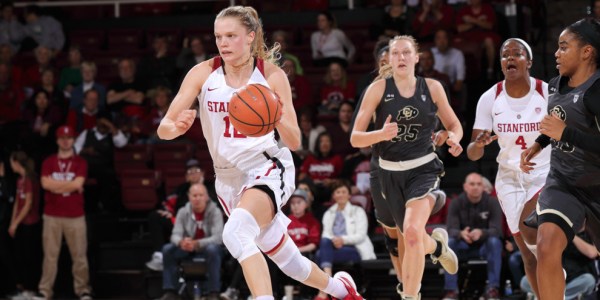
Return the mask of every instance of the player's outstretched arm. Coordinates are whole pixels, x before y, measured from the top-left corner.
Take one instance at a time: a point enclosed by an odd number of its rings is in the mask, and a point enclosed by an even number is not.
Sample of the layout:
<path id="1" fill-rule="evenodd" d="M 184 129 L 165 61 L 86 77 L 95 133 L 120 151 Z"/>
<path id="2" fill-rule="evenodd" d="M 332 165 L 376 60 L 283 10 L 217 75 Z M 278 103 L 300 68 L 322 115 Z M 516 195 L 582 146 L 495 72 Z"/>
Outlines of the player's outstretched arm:
<path id="1" fill-rule="evenodd" d="M 202 86 L 209 75 L 210 76 L 212 59 L 197 65 L 189 71 L 184 79 L 178 92 L 171 104 L 165 116 L 162 120 L 157 130 L 157 135 L 164 140 L 171 140 L 185 133 L 192 125 L 196 117 L 196 110 L 189 110 L 193 102 L 200 93 Z"/>

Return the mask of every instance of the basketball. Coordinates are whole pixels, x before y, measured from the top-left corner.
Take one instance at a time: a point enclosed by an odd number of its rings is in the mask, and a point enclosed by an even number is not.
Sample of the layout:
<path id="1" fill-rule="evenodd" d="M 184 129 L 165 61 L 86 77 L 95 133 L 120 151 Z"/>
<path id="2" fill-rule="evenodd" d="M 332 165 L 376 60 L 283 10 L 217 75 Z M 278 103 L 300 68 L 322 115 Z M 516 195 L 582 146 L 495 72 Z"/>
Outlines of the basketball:
<path id="1" fill-rule="evenodd" d="M 282 107 L 279 101 L 279 97 L 269 88 L 260 84 L 250 84 L 233 93 L 229 106 L 229 118 L 234 128 L 239 132 L 246 136 L 253 137 L 259 137 L 267 134 L 274 130 L 281 118 L 282 112 Z"/>

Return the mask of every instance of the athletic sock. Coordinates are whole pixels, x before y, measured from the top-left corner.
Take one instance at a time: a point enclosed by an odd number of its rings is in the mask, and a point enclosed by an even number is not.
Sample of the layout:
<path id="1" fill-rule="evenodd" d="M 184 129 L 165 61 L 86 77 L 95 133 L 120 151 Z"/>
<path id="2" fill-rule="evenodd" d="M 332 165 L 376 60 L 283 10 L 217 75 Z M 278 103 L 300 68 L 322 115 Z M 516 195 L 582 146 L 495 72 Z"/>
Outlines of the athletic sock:
<path id="1" fill-rule="evenodd" d="M 348 293 L 348 292 L 345 285 L 344 284 L 341 280 L 330 277 L 329 280 L 327 287 L 322 291 L 334 297 L 339 299 L 343 299 Z"/>

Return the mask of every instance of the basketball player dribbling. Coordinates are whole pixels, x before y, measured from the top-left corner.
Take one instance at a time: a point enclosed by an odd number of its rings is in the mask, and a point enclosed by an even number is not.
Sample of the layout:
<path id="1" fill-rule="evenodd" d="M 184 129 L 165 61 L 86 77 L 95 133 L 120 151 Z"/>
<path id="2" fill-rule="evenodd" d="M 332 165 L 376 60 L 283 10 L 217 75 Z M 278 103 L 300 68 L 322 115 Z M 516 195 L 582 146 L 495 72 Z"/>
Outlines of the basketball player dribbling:
<path id="1" fill-rule="evenodd" d="M 234 6 L 222 10 L 215 19 L 214 32 L 220 56 L 198 64 L 189 71 L 158 129 L 160 139 L 173 139 L 185 133 L 195 120 L 196 111 L 189 109 L 198 96 L 201 124 L 215 168 L 218 199 L 229 218 L 223 229 L 223 241 L 229 251 L 241 264 L 245 278 L 254 299 L 263 300 L 273 300 L 272 289 L 267 265 L 260 251 L 264 252 L 286 275 L 305 284 L 325 292 L 337 299 L 363 299 L 357 292 L 353 279 L 346 272 L 338 272 L 332 278 L 301 254 L 286 232 L 290 221 L 280 210 L 294 191 L 295 172 L 290 150 L 286 148 L 278 148 L 272 132 L 261 137 L 247 138 L 235 130 L 228 119 L 228 102 L 235 90 L 251 83 L 258 83 L 269 87 L 280 96 L 283 109 L 283 117 L 276 128 L 283 142 L 292 150 L 300 146 L 300 131 L 292 103 L 291 90 L 285 73 L 273 63 L 276 49 L 267 49 L 264 43 L 263 30 L 256 11 L 250 7 Z"/>
<path id="2" fill-rule="evenodd" d="M 458 156 L 462 151 L 459 141 L 462 136 L 462 128 L 458 119 L 449 104 L 442 85 L 437 81 L 414 76 L 414 68 L 419 59 L 418 46 L 414 38 L 407 36 L 397 36 L 389 42 L 389 65 L 381 68 L 380 73 L 385 79 L 375 81 L 367 88 L 357 115 L 351 137 L 351 142 L 354 147 L 365 147 L 376 144 L 379 156 L 379 165 L 378 174 L 383 196 L 392 214 L 394 220 L 393 224 L 402 232 L 403 243 L 398 242 L 398 247 L 405 247 L 401 266 L 403 290 L 401 294 L 403 299 L 420 299 L 419 292 L 425 264 L 425 254 L 431 254 L 434 263 L 439 261 L 447 272 L 454 274 L 458 271 L 458 261 L 456 255 L 448 246 L 448 234 L 443 228 L 436 228 L 430 237 L 425 230 L 425 225 L 437 202 L 443 201 L 438 192 L 440 177 L 443 173 L 443 165 L 434 152 L 432 138 L 438 115 L 448 133 L 446 143 L 449 147 L 448 151 L 454 156 Z M 368 124 L 375 113 L 375 130 L 367 131 Z"/>
<path id="3" fill-rule="evenodd" d="M 529 76 L 529 70 L 532 65 L 532 50 L 525 41 L 515 38 L 505 40 L 500 49 L 501 66 L 505 79 L 493 86 L 480 97 L 477 107 L 471 142 L 467 149 L 467 156 L 472 160 L 479 160 L 484 154 L 484 147 L 497 139 L 500 147 L 497 161 L 499 165 L 495 184 L 497 194 L 511 232 L 521 252 L 528 281 L 532 283 L 532 288 L 537 295 L 535 246 L 536 230 L 522 224 L 524 219 L 528 217 L 535 208 L 538 195 L 543 186 L 550 167 L 550 149 L 543 150 L 534 160 L 537 165 L 536 170 L 530 174 L 524 174 L 519 168 L 520 155 L 528 146 L 533 144 L 538 135 L 539 125 L 547 111 L 547 83 Z M 491 283 L 497 286 L 499 282 Z M 491 135 L 492 130 L 496 135 Z"/>
<path id="4" fill-rule="evenodd" d="M 591 18 L 581 20 L 570 25 L 560 34 L 555 55 L 559 75 L 549 81 L 548 114 L 541 122 L 539 131 L 542 135 L 521 155 L 521 169 L 526 173 L 534 172 L 537 166 L 533 161 L 547 145 L 552 144 L 550 168 L 544 188 L 539 197 L 536 209 L 538 226 L 537 235 L 537 274 L 544 275 L 537 277 L 539 299 L 548 300 L 564 299 L 565 280 L 561 267 L 561 259 L 563 251 L 576 234 L 582 230 L 586 230 L 598 250 L 600 246 L 600 72 L 600 21 Z"/>

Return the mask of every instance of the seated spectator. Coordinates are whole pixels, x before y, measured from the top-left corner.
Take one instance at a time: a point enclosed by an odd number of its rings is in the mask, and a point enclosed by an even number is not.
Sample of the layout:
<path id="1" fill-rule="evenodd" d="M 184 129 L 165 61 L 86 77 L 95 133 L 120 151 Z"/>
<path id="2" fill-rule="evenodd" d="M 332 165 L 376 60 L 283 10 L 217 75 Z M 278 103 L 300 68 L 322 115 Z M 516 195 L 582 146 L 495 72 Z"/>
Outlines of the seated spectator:
<path id="1" fill-rule="evenodd" d="M 97 115 L 99 111 L 99 93 L 95 89 L 91 89 L 84 92 L 83 108 L 79 109 L 71 108 L 67 116 L 66 124 L 75 130 L 78 134 L 85 130 L 89 130 L 96 126 L 96 121 Z"/>
<path id="2" fill-rule="evenodd" d="M 448 99 L 451 99 L 450 89 L 451 85 L 448 75 L 438 71 L 434 67 L 435 63 L 435 59 L 431 50 L 427 49 L 422 49 L 419 55 L 419 66 L 417 74 L 423 77 L 435 79 L 439 81 L 443 86 L 446 93 Z"/>
<path id="3" fill-rule="evenodd" d="M 38 163 L 52 151 L 55 149 L 54 137 L 52 136 L 53 130 L 59 126 L 63 122 L 63 118 L 59 108 L 51 103 L 49 94 L 43 90 L 37 90 L 33 95 L 26 105 L 23 120 L 27 122 L 27 127 L 26 138 L 23 139 L 25 143 L 25 149 L 34 159 Z"/>
<path id="4" fill-rule="evenodd" d="M 314 66 L 324 67 L 330 65 L 331 62 L 336 62 L 344 66 L 348 66 L 349 62 L 353 59 L 356 50 L 353 44 L 341 29 L 336 28 L 335 20 L 332 14 L 328 11 L 320 12 L 317 18 L 317 23 L 318 31 L 312 33 L 311 38 L 311 43 L 313 62 Z"/>
<path id="5" fill-rule="evenodd" d="M 324 80 L 325 84 L 320 91 L 320 95 L 321 103 L 319 109 L 319 114 L 324 115 L 336 115 L 343 101 L 355 102 L 356 94 L 355 96 L 356 88 L 355 83 L 351 80 L 349 80 L 346 70 L 340 63 L 332 62 L 328 67 Z"/>
<path id="6" fill-rule="evenodd" d="M 201 63 L 209 58 L 205 50 L 204 43 L 200 37 L 186 37 L 183 42 L 183 47 L 180 53 L 177 58 L 176 62 L 176 66 L 182 76 L 185 76 L 189 70 L 197 64 Z"/>
<path id="7" fill-rule="evenodd" d="M 435 31 L 439 29 L 444 29 L 451 30 L 454 26 L 455 19 L 454 18 L 454 10 L 449 6 L 445 4 L 443 0 L 428 0 L 426 1 L 421 1 L 421 7 L 413 21 L 412 25 L 413 27 L 413 36 L 420 42 L 429 42 L 433 41 Z"/>
<path id="8" fill-rule="evenodd" d="M 172 100 L 173 95 L 169 88 L 162 86 L 158 86 L 148 92 L 148 98 L 150 99 L 152 107 L 149 113 L 145 115 L 138 125 L 132 128 L 132 132 L 137 138 L 139 143 L 155 144 L 166 141 L 159 139 L 156 132 L 160 122 L 166 113 Z"/>
<path id="9" fill-rule="evenodd" d="M 68 65 L 62 69 L 60 73 L 60 77 L 58 87 L 64 94 L 66 98 L 70 98 L 72 92 L 75 87 L 80 85 L 83 82 L 81 69 L 82 59 L 82 55 L 80 50 L 78 46 L 70 46 L 68 54 Z"/>
<path id="10" fill-rule="evenodd" d="M 496 50 L 500 45 L 500 36 L 494 31 L 496 26 L 496 16 L 493 7 L 487 3 L 482 3 L 482 0 L 470 0 L 467 5 L 458 11 L 457 16 L 457 30 L 461 39 L 475 41 L 482 44 L 483 49 L 484 47 L 487 66 L 486 76 L 488 80 L 494 80 L 494 69 L 496 58 Z"/>
<path id="11" fill-rule="evenodd" d="M 22 82 L 26 90 L 26 95 L 30 97 L 33 92 L 34 88 L 41 86 L 42 72 L 47 69 L 52 69 L 52 54 L 50 49 L 43 46 L 38 46 L 34 51 L 35 58 L 36 60 L 36 64 L 25 68 L 23 74 L 23 78 Z"/>
<path id="12" fill-rule="evenodd" d="M 485 295 L 486 299 L 499 299 L 499 293 L 503 243 L 499 240 L 502 235 L 502 211 L 497 200 L 484 192 L 482 176 L 477 173 L 471 173 L 466 177 L 463 187 L 464 191 L 454 200 L 450 204 L 447 217 L 447 229 L 449 236 L 449 246 L 457 255 L 460 260 L 472 258 L 485 258 L 487 262 L 487 278 L 488 282 L 487 291 Z M 458 299 L 458 274 L 452 275 L 445 272 L 445 287 L 446 293 L 443 299 Z"/>
<path id="13" fill-rule="evenodd" d="M 146 86 L 143 82 L 136 77 L 136 67 L 135 62 L 131 59 L 121 59 L 118 65 L 119 75 L 119 80 L 108 87 L 107 102 L 107 106 L 110 111 L 115 114 L 138 119 L 142 118 L 145 112 L 144 102 L 145 98 Z"/>
<path id="14" fill-rule="evenodd" d="M 272 37 L 273 43 L 277 43 L 281 46 L 279 52 L 281 56 L 279 60 L 279 65 L 283 66 L 285 61 L 285 60 L 289 60 L 294 64 L 295 74 L 300 75 L 304 75 L 303 69 L 301 65 L 300 61 L 296 55 L 292 54 L 287 51 L 288 47 L 288 36 L 286 32 L 282 30 L 278 30 L 272 33 Z"/>
<path id="15" fill-rule="evenodd" d="M 204 183 L 204 171 L 201 169 L 198 161 L 194 159 L 190 159 L 186 163 L 185 183 L 181 184 L 172 191 L 167 191 L 170 193 L 162 203 L 160 209 L 150 212 L 148 216 L 148 226 L 151 240 L 154 251 L 152 258 L 145 264 L 150 270 L 160 271 L 163 269 L 163 259 L 161 250 L 171 234 L 177 211 L 189 202 L 188 195 L 188 191 L 191 185 L 198 183 Z"/>
<path id="16" fill-rule="evenodd" d="M 321 231 L 320 222 L 314 217 L 310 211 L 310 207 L 311 205 L 309 196 L 307 192 L 298 188 L 291 196 L 289 200 L 290 204 L 290 213 L 288 216 L 292 222 L 288 226 L 288 233 L 290 237 L 298 247 L 301 253 L 306 256 L 316 250 L 319 243 Z"/>
<path id="17" fill-rule="evenodd" d="M 337 122 L 330 124 L 326 127 L 327 132 L 333 137 L 333 145 L 332 152 L 341 155 L 346 160 L 350 159 L 353 155 L 357 153 L 358 149 L 354 148 L 350 143 L 350 136 L 352 116 L 354 112 L 354 103 L 347 101 L 343 101 L 340 105 L 337 117 Z"/>
<path id="18" fill-rule="evenodd" d="M 508 265 L 514 288 L 513 288 L 513 294 L 521 294 L 522 292 L 520 285 L 522 279 L 525 275 L 524 271 L 524 267 L 521 253 L 515 242 L 512 236 L 505 240 L 505 244 L 504 248 L 508 256 Z"/>
<path id="19" fill-rule="evenodd" d="M 162 249 L 164 259 L 163 280 L 163 286 L 164 293 L 160 300 L 180 299 L 175 295 L 178 288 L 178 274 L 179 265 L 182 260 L 198 257 L 204 257 L 208 266 L 208 300 L 218 300 L 221 283 L 221 261 L 223 253 L 222 245 L 223 219 L 223 213 L 214 202 L 210 201 L 205 185 L 198 183 L 190 186 L 188 194 L 189 202 L 177 212 L 175 224 L 170 240 Z"/>
<path id="20" fill-rule="evenodd" d="M 293 153 L 297 154 L 302 161 L 310 154 L 314 154 L 316 144 L 319 134 L 326 131 L 325 127 L 321 125 L 316 124 L 315 116 L 311 107 L 303 107 L 299 112 L 299 126 L 301 133 L 301 146 Z"/>
<path id="21" fill-rule="evenodd" d="M 55 73 L 53 69 L 48 68 L 42 71 L 41 76 L 41 86 L 38 88 L 47 92 L 50 96 L 50 100 L 53 105 L 57 106 L 60 110 L 62 115 L 66 115 L 69 103 L 65 99 L 63 91 L 57 88 L 55 77 Z"/>
<path id="22" fill-rule="evenodd" d="M 35 42 L 34 46 L 41 46 L 49 49 L 53 55 L 62 50 L 65 42 L 65 37 L 61 23 L 51 16 L 41 15 L 41 10 L 39 6 L 33 5 L 25 7 L 24 18 L 26 21 L 25 34 Z"/>
<path id="23" fill-rule="evenodd" d="M 82 83 L 74 88 L 71 93 L 70 103 L 69 107 L 72 109 L 80 109 L 83 107 L 84 93 L 92 89 L 96 90 L 98 94 L 98 106 L 100 110 L 104 110 L 106 107 L 106 90 L 105 86 L 95 81 L 97 73 L 97 68 L 95 63 L 90 61 L 84 61 L 81 65 L 81 69 Z"/>
<path id="24" fill-rule="evenodd" d="M 594 245 L 592 244 L 588 234 L 584 232 L 580 232 L 568 244 L 562 255 L 562 265 L 566 273 L 566 282 L 564 298 L 566 300 L 585 299 L 589 296 L 595 293 L 596 288 L 597 276 L 595 261 L 598 257 L 598 253 Z M 529 295 L 533 295 L 533 291 L 525 275 L 520 282 L 521 289 Z"/>
<path id="25" fill-rule="evenodd" d="M 0 63 L 0 126 L 15 121 L 20 120 L 22 115 L 22 109 L 25 102 L 25 95 L 21 86 L 15 83 L 12 79 L 10 67 L 7 63 Z"/>
<path id="26" fill-rule="evenodd" d="M 16 276 L 17 286 L 22 288 L 20 296 L 27 299 L 35 293 L 39 279 L 39 275 L 41 271 L 41 236 L 40 197 L 39 193 L 40 189 L 38 178 L 35 172 L 35 165 L 33 160 L 23 151 L 16 151 L 11 154 L 10 163 L 12 169 L 18 176 L 15 202 L 8 232 L 14 240 L 15 265 L 18 266 Z"/>
<path id="27" fill-rule="evenodd" d="M 404 3 L 404 0 L 391 0 L 389 5 L 384 8 L 384 13 L 382 21 L 382 37 L 387 38 L 392 38 L 398 35 L 407 35 L 411 33 L 411 24 L 413 17 L 413 13 L 411 9 Z"/>
<path id="28" fill-rule="evenodd" d="M 334 262 L 335 263 L 359 262 L 365 260 L 376 259 L 373 246 L 368 235 L 368 221 L 366 213 L 360 206 L 356 206 L 350 203 L 350 186 L 342 181 L 336 181 L 332 186 L 332 197 L 335 202 L 325 213 L 322 220 L 323 228 L 322 236 L 317 255 L 318 264 L 327 274 L 331 275 Z M 326 299 L 327 295 L 320 291 L 318 295 L 315 299 Z"/>
<path id="29" fill-rule="evenodd" d="M 96 125 L 91 129 L 82 131 L 75 141 L 74 148 L 77 153 L 87 161 L 88 167 L 88 178 L 94 178 L 97 182 L 97 190 L 93 193 L 89 193 L 90 197 L 97 197 L 94 202 L 98 203 L 101 208 L 110 211 L 117 211 L 120 206 L 119 199 L 118 183 L 113 159 L 114 155 L 114 149 L 124 147 L 128 141 L 128 137 L 123 134 L 113 123 L 111 114 L 104 112 L 96 114 Z"/>
<path id="30" fill-rule="evenodd" d="M 305 159 L 300 169 L 300 173 L 297 179 L 302 180 L 308 177 L 312 179 L 316 188 L 316 192 L 315 196 L 316 200 L 313 204 L 312 210 L 316 213 L 317 216 L 321 216 L 323 211 L 323 202 L 328 201 L 331 194 L 330 185 L 340 176 L 343 166 L 343 158 L 338 154 L 332 152 L 332 136 L 327 132 L 322 132 L 317 138 L 316 147 L 313 154 L 309 154 Z"/>
<path id="31" fill-rule="evenodd" d="M 18 18 L 14 13 L 14 3 L 7 1 L 2 3 L 0 7 L 1 11 L 0 28 L 0 45 L 9 45 L 12 53 L 17 53 L 21 47 L 21 43 L 25 35 L 25 27 L 19 22 Z"/>
<path id="32" fill-rule="evenodd" d="M 139 65 L 139 71 L 140 79 L 148 86 L 156 86 L 161 85 L 170 88 L 174 88 L 176 83 L 178 83 L 176 57 L 169 54 L 169 46 L 167 37 L 163 35 L 158 35 L 153 38 L 152 47 L 154 51 L 151 55 L 142 59 Z"/>
<path id="33" fill-rule="evenodd" d="M 359 100 L 363 95 L 363 93 L 366 89 L 375 79 L 379 74 L 379 70 L 381 67 L 389 62 L 389 39 L 385 39 L 378 41 L 374 47 L 373 56 L 374 54 L 374 70 L 362 76 L 358 81 L 355 95 Z"/>
<path id="34" fill-rule="evenodd" d="M 318 101 L 313 101 L 316 100 L 312 97 L 310 84 L 307 79 L 303 76 L 298 74 L 293 61 L 287 58 L 284 58 L 281 67 L 286 74 L 291 87 L 293 105 L 295 110 L 298 111 L 304 107 L 316 105 Z"/>
<path id="35" fill-rule="evenodd" d="M 453 109 L 458 113 L 459 113 L 465 110 L 464 104 L 466 101 L 466 91 L 463 85 L 465 78 L 466 70 L 465 59 L 462 51 L 451 46 L 450 41 L 450 34 L 448 30 L 444 29 L 440 29 L 436 31 L 434 41 L 434 47 L 432 47 L 431 51 L 434 57 L 434 69 L 444 74 L 448 75 L 450 82 L 450 89 Z"/>

